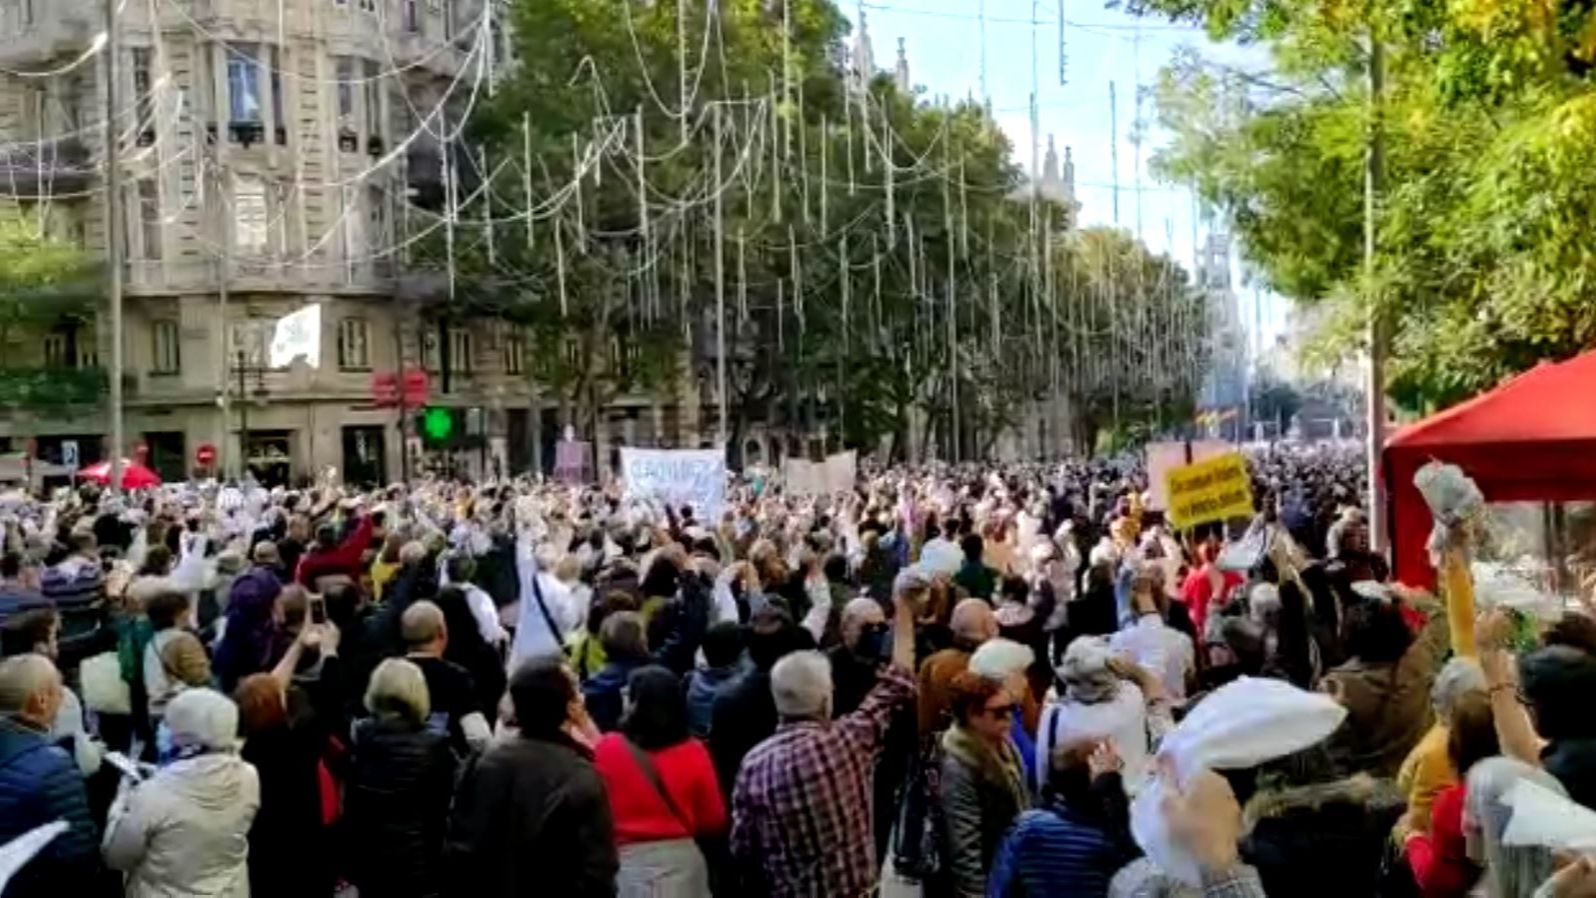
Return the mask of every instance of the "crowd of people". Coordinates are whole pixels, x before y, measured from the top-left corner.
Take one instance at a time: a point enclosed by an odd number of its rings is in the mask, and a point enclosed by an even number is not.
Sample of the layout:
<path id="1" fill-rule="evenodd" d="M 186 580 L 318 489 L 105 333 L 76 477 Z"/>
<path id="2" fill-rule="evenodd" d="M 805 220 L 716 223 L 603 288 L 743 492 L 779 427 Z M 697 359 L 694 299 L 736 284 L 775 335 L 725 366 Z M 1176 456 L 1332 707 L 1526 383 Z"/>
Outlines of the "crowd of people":
<path id="1" fill-rule="evenodd" d="M 296 492 L 238 484 L 179 485 L 124 497 L 92 490 L 0 495 L 0 843 L 59 819 L 68 825 L 3 886 L 3 896 L 273 896 L 953 896 L 1572 898 L 1596 893 L 1590 861 L 1505 841 L 1514 787 L 1526 781 L 1596 809 L 1596 720 L 1583 703 L 1596 689 L 1596 620 L 1577 610 L 1541 623 L 1491 609 L 1477 627 L 1477 650 L 1449 645 L 1446 603 L 1394 583 L 1369 545 L 1356 460 L 1335 453 L 1288 452 L 1253 459 L 1257 518 L 1174 531 L 1148 503 L 1146 475 L 1134 462 L 866 469 L 850 494 L 789 496 L 775 476 L 733 478 L 723 510 L 671 507 L 609 488 L 433 481 L 361 491 L 325 483 Z M 1161 747 L 1208 695 L 1243 677 L 1271 678 L 1335 698 L 1346 719 L 1326 740 L 1251 768 L 1176 772 Z M 1163 867 L 1132 820 L 1132 801 L 1160 778 L 1162 826 L 1201 875 Z"/>

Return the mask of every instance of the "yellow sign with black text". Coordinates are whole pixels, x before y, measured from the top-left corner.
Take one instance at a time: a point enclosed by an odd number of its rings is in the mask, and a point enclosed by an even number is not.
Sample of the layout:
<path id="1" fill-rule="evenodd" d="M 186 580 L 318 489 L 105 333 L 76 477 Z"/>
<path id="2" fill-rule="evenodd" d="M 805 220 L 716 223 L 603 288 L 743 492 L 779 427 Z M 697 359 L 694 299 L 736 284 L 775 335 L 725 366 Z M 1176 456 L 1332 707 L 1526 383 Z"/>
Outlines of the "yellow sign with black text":
<path id="1" fill-rule="evenodd" d="M 1254 513 L 1251 483 L 1245 460 L 1239 452 L 1234 452 L 1170 470 L 1166 474 L 1168 505 L 1166 516 L 1173 527 L 1182 529 L 1206 523 L 1240 517 L 1251 517 Z"/>

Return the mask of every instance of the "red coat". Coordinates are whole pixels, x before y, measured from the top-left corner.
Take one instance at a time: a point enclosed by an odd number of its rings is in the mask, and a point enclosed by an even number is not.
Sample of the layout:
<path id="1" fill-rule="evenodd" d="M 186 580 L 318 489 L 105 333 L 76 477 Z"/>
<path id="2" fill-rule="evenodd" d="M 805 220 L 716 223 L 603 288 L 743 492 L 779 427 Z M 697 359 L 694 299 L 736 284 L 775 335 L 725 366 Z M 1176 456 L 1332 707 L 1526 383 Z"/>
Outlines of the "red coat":
<path id="1" fill-rule="evenodd" d="M 1464 898 L 1481 872 L 1468 858 L 1462 824 L 1465 790 L 1465 784 L 1459 783 L 1442 790 L 1437 796 L 1432 807 L 1431 832 L 1411 836 L 1406 843 L 1407 857 L 1422 896 L 1426 898 Z"/>
<path id="2" fill-rule="evenodd" d="M 639 766 L 619 731 L 603 735 L 595 749 L 594 764 L 606 787 L 618 845 L 723 834 L 727 826 L 726 810 L 712 759 L 705 745 L 695 738 L 648 754 L 662 782 L 691 829 L 671 811 Z"/>

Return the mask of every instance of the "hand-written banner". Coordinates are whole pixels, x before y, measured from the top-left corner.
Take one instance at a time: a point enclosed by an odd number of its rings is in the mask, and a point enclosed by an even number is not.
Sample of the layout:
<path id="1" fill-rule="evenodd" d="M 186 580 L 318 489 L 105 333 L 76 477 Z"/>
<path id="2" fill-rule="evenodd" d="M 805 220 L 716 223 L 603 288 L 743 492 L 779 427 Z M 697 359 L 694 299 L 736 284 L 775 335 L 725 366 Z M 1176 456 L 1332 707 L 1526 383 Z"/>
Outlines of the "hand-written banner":
<path id="1" fill-rule="evenodd" d="M 1168 471 L 1166 478 L 1169 503 L 1166 515 L 1172 525 L 1181 528 L 1239 517 L 1250 517 L 1255 512 L 1251 491 L 1251 480 L 1242 454 L 1234 452 Z"/>
<path id="2" fill-rule="evenodd" d="M 556 444 L 555 462 L 553 475 L 556 482 L 577 485 L 591 482 L 593 478 L 590 462 L 591 454 L 591 445 L 588 441 L 563 440 Z"/>
<path id="3" fill-rule="evenodd" d="M 691 507 L 698 521 L 709 522 L 718 520 L 725 501 L 726 477 L 724 450 L 670 450 L 624 448 L 620 450 L 625 499 L 656 499 L 679 509 L 683 504 Z"/>

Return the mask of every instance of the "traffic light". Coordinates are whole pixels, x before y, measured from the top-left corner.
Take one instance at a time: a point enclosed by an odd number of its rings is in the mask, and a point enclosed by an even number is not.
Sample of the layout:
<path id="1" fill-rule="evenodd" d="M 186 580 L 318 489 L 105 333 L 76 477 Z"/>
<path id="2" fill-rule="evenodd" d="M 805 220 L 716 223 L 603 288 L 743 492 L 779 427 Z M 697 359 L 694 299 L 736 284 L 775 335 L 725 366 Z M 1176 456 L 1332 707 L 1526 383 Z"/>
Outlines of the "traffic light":
<path id="1" fill-rule="evenodd" d="M 425 440 L 432 443 L 447 443 L 456 435 L 455 410 L 441 407 L 428 407 L 421 413 L 420 432 Z"/>

